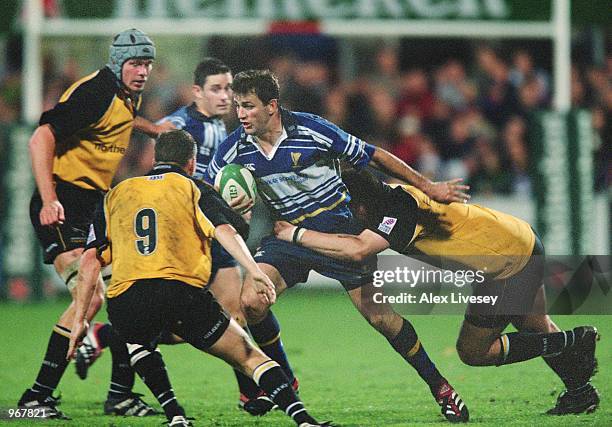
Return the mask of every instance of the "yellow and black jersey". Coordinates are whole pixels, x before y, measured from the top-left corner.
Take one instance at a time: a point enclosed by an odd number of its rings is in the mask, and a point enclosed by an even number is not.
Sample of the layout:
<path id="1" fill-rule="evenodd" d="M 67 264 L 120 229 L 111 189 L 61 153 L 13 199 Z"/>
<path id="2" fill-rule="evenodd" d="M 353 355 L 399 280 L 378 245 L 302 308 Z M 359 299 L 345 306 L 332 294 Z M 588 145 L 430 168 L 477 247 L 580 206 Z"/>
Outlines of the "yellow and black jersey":
<path id="1" fill-rule="evenodd" d="M 108 191 L 117 168 L 128 146 L 136 113 L 140 103 L 140 97 L 133 99 L 122 90 L 116 78 L 109 69 L 105 67 L 81 79 L 68 88 L 54 108 L 43 113 L 39 125 L 48 124 L 52 126 L 56 141 L 56 149 L 53 166 L 53 173 L 56 178 L 85 189 Z"/>
<path id="2" fill-rule="evenodd" d="M 531 256 L 535 241 L 535 234 L 528 223 L 516 217 L 478 205 L 458 203 L 445 204 L 434 201 L 417 188 L 407 185 L 393 187 L 385 185 L 386 200 L 381 204 L 378 215 L 368 227 L 388 241 L 392 250 L 402 253 L 420 253 L 434 257 L 441 257 L 487 273 L 498 279 L 507 278 L 521 271 Z"/>
<path id="3" fill-rule="evenodd" d="M 177 280 L 196 287 L 204 287 L 209 280 L 211 269 L 211 240 L 214 236 L 215 227 L 222 224 L 231 224 L 246 238 L 248 226 L 241 216 L 234 212 L 209 185 L 188 176 L 178 167 L 166 164 L 156 166 L 147 176 L 131 178 L 122 182 L 106 194 L 102 213 L 98 211 L 88 238 L 86 249 L 97 247 L 99 257 L 104 264 L 113 263 L 112 281 L 107 290 L 107 297 L 113 298 L 127 290 L 137 279 L 158 279 Z"/>

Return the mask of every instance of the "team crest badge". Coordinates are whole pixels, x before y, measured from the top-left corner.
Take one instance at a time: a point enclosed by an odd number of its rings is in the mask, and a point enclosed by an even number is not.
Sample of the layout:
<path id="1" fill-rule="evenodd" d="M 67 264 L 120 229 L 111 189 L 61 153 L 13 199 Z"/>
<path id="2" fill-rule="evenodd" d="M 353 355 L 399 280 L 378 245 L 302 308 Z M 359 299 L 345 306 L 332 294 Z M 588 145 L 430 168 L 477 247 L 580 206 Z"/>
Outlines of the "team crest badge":
<path id="1" fill-rule="evenodd" d="M 291 156 L 293 164 L 293 167 L 297 167 L 300 165 L 298 164 L 302 153 L 296 152 L 291 152 Z"/>

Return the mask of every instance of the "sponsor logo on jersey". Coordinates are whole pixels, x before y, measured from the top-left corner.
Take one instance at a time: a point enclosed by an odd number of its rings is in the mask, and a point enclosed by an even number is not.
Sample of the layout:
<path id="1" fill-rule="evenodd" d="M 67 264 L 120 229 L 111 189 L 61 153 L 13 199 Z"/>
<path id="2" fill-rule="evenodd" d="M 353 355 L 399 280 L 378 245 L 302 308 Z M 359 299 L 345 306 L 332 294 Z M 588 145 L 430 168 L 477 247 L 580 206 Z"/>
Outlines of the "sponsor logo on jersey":
<path id="1" fill-rule="evenodd" d="M 245 162 L 244 167 L 250 171 L 255 171 L 255 164 L 253 163 L 246 163 Z"/>
<path id="2" fill-rule="evenodd" d="M 397 222 L 397 218 L 389 217 L 384 216 L 383 220 L 378 226 L 378 230 L 388 235 L 390 234 Z"/>
<path id="3" fill-rule="evenodd" d="M 94 143 L 94 146 L 96 150 L 101 151 L 105 153 L 116 153 L 125 154 L 126 150 L 126 148 L 113 145 L 108 146 L 100 143 Z"/>
<path id="4" fill-rule="evenodd" d="M 151 181 L 157 180 L 161 180 L 164 179 L 164 175 L 153 175 L 146 178 Z"/>

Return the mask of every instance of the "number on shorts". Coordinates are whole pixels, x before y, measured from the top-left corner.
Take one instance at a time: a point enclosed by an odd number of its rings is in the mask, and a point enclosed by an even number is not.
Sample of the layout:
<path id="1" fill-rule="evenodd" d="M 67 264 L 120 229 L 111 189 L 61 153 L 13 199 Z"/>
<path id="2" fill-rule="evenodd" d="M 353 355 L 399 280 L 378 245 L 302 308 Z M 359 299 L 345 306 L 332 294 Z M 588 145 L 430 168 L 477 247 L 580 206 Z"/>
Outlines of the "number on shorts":
<path id="1" fill-rule="evenodd" d="M 146 256 L 151 254 L 155 251 L 157 243 L 157 218 L 155 210 L 150 208 L 144 208 L 137 212 L 135 217 L 134 228 L 135 233 L 138 237 L 135 242 L 137 251 L 141 254 Z"/>

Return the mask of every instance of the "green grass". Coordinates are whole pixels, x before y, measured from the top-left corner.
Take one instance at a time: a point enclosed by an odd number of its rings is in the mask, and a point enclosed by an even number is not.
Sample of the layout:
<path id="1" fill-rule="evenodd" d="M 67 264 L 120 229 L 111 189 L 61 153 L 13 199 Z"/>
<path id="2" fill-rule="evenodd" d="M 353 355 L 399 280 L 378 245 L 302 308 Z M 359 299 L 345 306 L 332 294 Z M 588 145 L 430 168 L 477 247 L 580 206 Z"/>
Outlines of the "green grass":
<path id="1" fill-rule="evenodd" d="M 286 349 L 301 383 L 301 396 L 314 415 L 321 419 L 331 419 L 343 426 L 387 426 L 444 425 L 444 421 L 426 386 L 381 337 L 363 321 L 342 292 L 314 292 L 306 290 L 291 290 L 281 297 L 274 310 L 281 321 Z M 564 329 L 580 324 L 592 324 L 598 327 L 604 339 L 598 345 L 600 371 L 593 381 L 603 395 L 600 407 L 593 415 L 550 417 L 542 414 L 553 405 L 562 384 L 541 360 L 496 368 L 479 368 L 464 366 L 453 348 L 462 316 L 412 316 L 412 320 L 427 350 L 442 372 L 462 395 L 470 409 L 473 426 L 539 426 L 612 425 L 612 372 L 610 368 L 612 349 L 605 338 L 612 337 L 612 316 L 557 317 L 556 322 Z M 186 345 L 161 347 L 177 396 L 190 415 L 196 417 L 196 425 L 233 426 L 292 426 L 292 422 L 278 411 L 263 418 L 252 418 L 236 409 L 237 391 L 231 370 L 221 362 Z M 22 391 L 31 385 L 39 366 L 51 327 L 66 305 L 66 301 L 27 305 L 0 304 L 0 408 L 14 407 Z M 147 426 L 160 424 L 164 418 L 142 419 L 109 417 L 101 415 L 110 375 L 110 358 L 107 353 L 93 367 L 86 382 L 78 379 L 70 365 L 59 387 L 63 395 L 62 409 L 73 421 L 36 422 L 36 425 L 106 426 L 117 425 Z M 148 402 L 155 401 L 138 379 L 135 391 L 144 393 Z M 32 421 L 13 421 L 13 425 L 31 425 Z"/>

